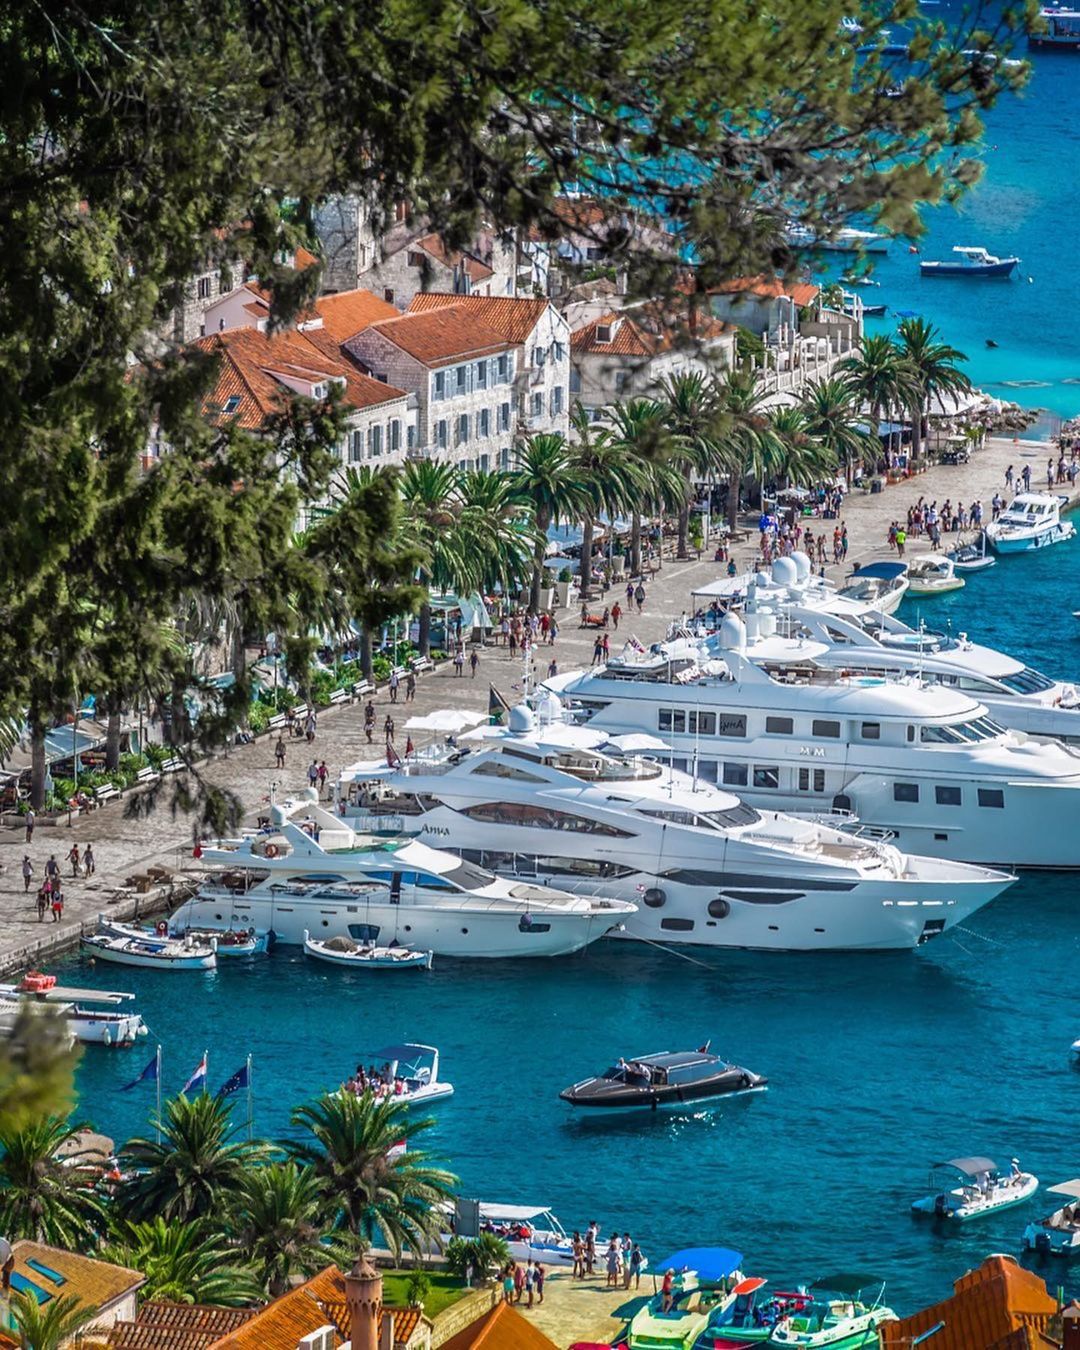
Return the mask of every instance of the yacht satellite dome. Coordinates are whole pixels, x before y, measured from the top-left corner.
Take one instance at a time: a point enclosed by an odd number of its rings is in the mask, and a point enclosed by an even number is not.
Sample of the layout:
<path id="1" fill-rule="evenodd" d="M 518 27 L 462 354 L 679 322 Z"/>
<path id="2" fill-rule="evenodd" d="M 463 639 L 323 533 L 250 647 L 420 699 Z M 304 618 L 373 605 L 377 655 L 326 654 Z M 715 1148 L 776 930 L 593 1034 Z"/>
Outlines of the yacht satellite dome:
<path id="1" fill-rule="evenodd" d="M 508 715 L 508 727 L 510 731 L 521 734 L 530 732 L 534 729 L 535 719 L 532 710 L 522 703 L 511 709 Z"/>
<path id="2" fill-rule="evenodd" d="M 800 582 L 804 582 L 808 580 L 811 574 L 812 568 L 811 560 L 806 553 L 800 550 L 794 550 L 789 559 L 795 565 L 797 578 Z"/>
<path id="3" fill-rule="evenodd" d="M 561 721 L 563 712 L 563 706 L 560 698 L 553 692 L 546 689 L 537 702 L 536 712 L 540 720 L 548 723 Z"/>
<path id="4" fill-rule="evenodd" d="M 766 587 L 770 585 L 771 580 L 769 574 L 763 570 L 757 572 L 753 578 L 753 582 L 760 586 Z"/>
<path id="5" fill-rule="evenodd" d="M 772 580 L 775 585 L 785 587 L 790 587 L 795 585 L 799 579 L 798 567 L 792 557 L 781 557 L 774 560 L 772 567 Z"/>
<path id="6" fill-rule="evenodd" d="M 746 628 L 741 618 L 733 612 L 728 612 L 721 621 L 719 632 L 720 647 L 724 650 L 738 651 L 745 650 L 746 640 Z"/>

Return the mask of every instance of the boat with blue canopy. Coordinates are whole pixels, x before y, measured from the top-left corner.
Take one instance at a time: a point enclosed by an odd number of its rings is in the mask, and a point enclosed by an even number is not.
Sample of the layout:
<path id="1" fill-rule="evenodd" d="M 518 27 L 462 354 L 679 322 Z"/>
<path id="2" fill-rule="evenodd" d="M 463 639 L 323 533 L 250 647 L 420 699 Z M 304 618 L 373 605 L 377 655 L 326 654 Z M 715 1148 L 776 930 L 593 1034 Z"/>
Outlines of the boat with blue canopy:
<path id="1" fill-rule="evenodd" d="M 654 1284 L 661 1279 L 663 1284 L 645 1306 L 632 1319 L 626 1337 L 627 1350 L 692 1350 L 714 1319 L 722 1317 L 733 1306 L 737 1296 L 735 1291 L 742 1281 L 741 1271 L 742 1253 L 723 1247 L 693 1247 L 672 1253 L 654 1266 Z"/>

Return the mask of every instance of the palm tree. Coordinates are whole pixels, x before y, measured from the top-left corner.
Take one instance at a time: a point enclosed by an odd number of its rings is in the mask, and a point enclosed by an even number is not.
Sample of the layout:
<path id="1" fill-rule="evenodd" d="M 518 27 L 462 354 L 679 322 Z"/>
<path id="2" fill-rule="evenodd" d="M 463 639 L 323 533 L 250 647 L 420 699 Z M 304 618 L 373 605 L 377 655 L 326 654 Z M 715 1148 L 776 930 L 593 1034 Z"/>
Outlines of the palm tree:
<path id="1" fill-rule="evenodd" d="M 100 1315 L 95 1306 L 82 1303 L 76 1295 L 65 1295 L 40 1305 L 33 1293 L 13 1291 L 10 1295 L 10 1308 L 22 1350 L 57 1350 L 73 1341 L 81 1330 Z"/>
<path id="2" fill-rule="evenodd" d="M 788 484 L 806 486 L 816 483 L 835 472 L 837 461 L 834 453 L 809 433 L 806 412 L 797 405 L 782 405 L 773 409 L 770 414 L 772 429 L 777 439 L 776 473 Z"/>
<path id="3" fill-rule="evenodd" d="M 297 1274 L 306 1278 L 333 1261 L 333 1256 L 321 1242 L 325 1204 L 323 1185 L 311 1166 L 300 1166 L 291 1160 L 271 1163 L 248 1172 L 230 1211 L 229 1229 L 233 1238 L 254 1266 L 262 1288 L 273 1297 L 286 1292 Z"/>
<path id="4" fill-rule="evenodd" d="M 719 419 L 715 385 L 699 372 L 685 371 L 667 377 L 661 384 L 662 397 L 668 406 L 668 425 L 678 439 L 679 450 L 674 462 L 684 477 L 683 490 L 678 505 L 677 557 L 681 559 L 687 558 L 690 506 L 693 493 L 693 473 L 706 474 L 719 466 Z"/>
<path id="5" fill-rule="evenodd" d="M 587 601 L 590 592 L 596 518 L 604 514 L 613 525 L 617 515 L 631 510 L 643 487 L 645 477 L 639 464 L 620 447 L 608 427 L 590 420 L 589 414 L 579 400 L 571 413 L 573 436 L 569 449 L 572 474 L 586 494 L 586 505 L 582 517 L 582 537 L 579 572 L 581 599 Z"/>
<path id="6" fill-rule="evenodd" d="M 427 460 L 407 462 L 401 478 L 401 489 L 411 536 L 424 555 L 418 572 L 426 588 L 467 594 L 474 590 L 478 575 L 478 554 L 468 546 L 472 543 L 458 527 L 461 504 L 461 474 L 454 465 Z M 418 649 L 422 655 L 428 655 L 430 648 L 431 605 L 426 599 L 421 605 L 419 615 Z"/>
<path id="7" fill-rule="evenodd" d="M 67 1162 L 63 1164 L 57 1154 L 70 1148 L 83 1127 L 70 1124 L 66 1117 L 52 1116 L 0 1131 L 0 1225 L 3 1231 L 59 1246 L 78 1248 L 92 1241 L 103 1224 L 104 1212 L 93 1188 L 100 1176 L 100 1167 L 86 1164 L 77 1153 L 69 1153 Z"/>
<path id="8" fill-rule="evenodd" d="M 887 419 L 893 411 L 907 410 L 918 395 L 914 372 L 908 360 L 889 334 L 865 336 L 857 352 L 841 361 L 837 369 L 851 381 L 862 403 L 869 404 L 871 429 L 876 433 L 884 414 Z"/>
<path id="9" fill-rule="evenodd" d="M 898 326 L 900 349 L 911 370 L 913 383 L 913 396 L 908 403 L 912 422 L 912 451 L 915 458 L 921 457 L 925 426 L 931 401 L 935 395 L 958 395 L 971 389 L 971 380 L 957 365 L 968 360 L 963 353 L 940 340 L 939 329 L 922 318 L 903 319 Z"/>
<path id="10" fill-rule="evenodd" d="M 191 1099 L 181 1095 L 166 1102 L 162 1118 L 150 1121 L 160 1133 L 160 1142 L 145 1138 L 130 1139 L 121 1151 L 122 1164 L 133 1176 L 120 1190 L 120 1209 L 135 1221 L 160 1215 L 169 1220 L 188 1221 L 214 1214 L 224 1201 L 241 1189 L 247 1167 L 266 1159 L 269 1150 L 265 1142 L 238 1140 L 231 1119 L 231 1109 L 226 1100 L 201 1094 Z"/>
<path id="11" fill-rule="evenodd" d="M 504 595 L 518 589 L 531 567 L 536 537 L 529 513 L 516 498 L 513 474 L 498 471 L 472 471 L 462 475 L 460 489 L 461 505 L 458 526 L 464 537 L 482 543 L 479 553 L 480 570 L 479 587 L 485 592 L 501 589 Z"/>
<path id="12" fill-rule="evenodd" d="M 263 1296 L 264 1286 L 251 1270 L 237 1263 L 239 1252 L 206 1221 L 185 1222 L 167 1221 L 159 1215 L 147 1221 L 118 1223 L 108 1240 L 96 1254 L 102 1259 L 138 1270 L 146 1277 L 146 1284 L 140 1292 L 143 1298 L 163 1299 L 173 1302 L 241 1306 L 257 1301 Z M 244 1257 L 250 1257 L 250 1249 L 242 1247 Z M 263 1169 L 253 1169 L 252 1176 L 258 1175 Z"/>
<path id="13" fill-rule="evenodd" d="M 781 454 L 781 446 L 773 426 L 767 401 L 769 396 L 759 385 L 752 371 L 748 369 L 732 369 L 716 384 L 716 394 L 721 423 L 720 456 L 728 474 L 728 525 L 731 530 L 736 529 L 742 478 L 752 476 L 761 481 L 774 471 Z"/>
<path id="14" fill-rule="evenodd" d="M 839 377 L 810 382 L 804 389 L 801 402 L 808 434 L 833 456 L 835 463 L 843 464 L 847 483 L 850 489 L 855 463 L 866 456 L 875 454 L 881 445 L 876 434 L 859 421 L 859 394 L 849 379 Z"/>
<path id="15" fill-rule="evenodd" d="M 512 476 L 514 497 L 529 507 L 532 515 L 535 537 L 530 594 L 530 604 L 534 613 L 539 613 L 541 581 L 549 526 L 580 518 L 588 504 L 586 492 L 573 476 L 570 451 L 566 440 L 561 433 L 540 433 L 528 437 L 517 446 L 517 466 Z"/>
<path id="16" fill-rule="evenodd" d="M 369 1092 L 359 1097 L 340 1090 L 293 1109 L 292 1122 L 310 1133 L 310 1141 L 289 1143 L 289 1151 L 300 1163 L 311 1166 L 323 1185 L 325 1226 L 344 1229 L 371 1242 L 380 1234 L 398 1256 L 405 1244 L 416 1250 L 424 1242 L 437 1242 L 443 1225 L 442 1208 L 452 1200 L 456 1179 L 426 1152 L 414 1150 L 411 1143 L 434 1125 L 433 1119 L 414 1116 L 406 1105 L 393 1099 L 378 1101 Z M 404 1140 L 410 1146 L 403 1152 L 394 1147 Z"/>
<path id="17" fill-rule="evenodd" d="M 609 408 L 612 442 L 618 451 L 636 464 L 640 477 L 640 488 L 631 513 L 631 540 L 630 573 L 637 576 L 641 571 L 641 508 L 653 509 L 676 489 L 681 476 L 672 461 L 672 452 L 682 444 L 670 429 L 667 407 L 657 399 L 637 398 L 626 404 L 618 403 Z"/>

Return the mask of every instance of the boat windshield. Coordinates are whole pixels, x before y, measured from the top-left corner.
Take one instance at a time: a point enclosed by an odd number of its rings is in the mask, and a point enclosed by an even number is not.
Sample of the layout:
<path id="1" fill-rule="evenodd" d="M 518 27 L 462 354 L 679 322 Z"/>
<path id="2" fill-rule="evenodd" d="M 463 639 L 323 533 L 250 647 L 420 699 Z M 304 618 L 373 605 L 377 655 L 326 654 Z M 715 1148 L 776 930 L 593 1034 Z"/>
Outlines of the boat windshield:
<path id="1" fill-rule="evenodd" d="M 559 770 L 586 781 L 607 782 L 654 779 L 662 775 L 662 767 L 654 761 L 635 756 L 629 756 L 624 760 L 616 760 L 600 754 L 575 752 L 568 752 L 547 758 L 546 762 Z"/>
<path id="2" fill-rule="evenodd" d="M 920 741 L 924 744 L 939 743 L 955 744 L 980 742 L 995 739 L 1004 733 L 1004 728 L 988 717 L 982 717 L 968 722 L 943 725 L 925 725 L 920 728 Z"/>
<path id="3" fill-rule="evenodd" d="M 1024 694 L 1044 692 L 1053 688 L 1055 682 L 1040 672 L 1030 667 L 1024 667 L 1022 670 L 1013 674 L 999 677 L 1000 682 L 1015 693 Z"/>
<path id="4" fill-rule="evenodd" d="M 740 803 L 730 809 L 717 811 L 692 811 L 675 807 L 653 807 L 641 809 L 641 814 L 667 822 L 700 828 L 715 829 L 725 829 L 754 823 L 760 818 L 759 813 L 752 808 Z"/>

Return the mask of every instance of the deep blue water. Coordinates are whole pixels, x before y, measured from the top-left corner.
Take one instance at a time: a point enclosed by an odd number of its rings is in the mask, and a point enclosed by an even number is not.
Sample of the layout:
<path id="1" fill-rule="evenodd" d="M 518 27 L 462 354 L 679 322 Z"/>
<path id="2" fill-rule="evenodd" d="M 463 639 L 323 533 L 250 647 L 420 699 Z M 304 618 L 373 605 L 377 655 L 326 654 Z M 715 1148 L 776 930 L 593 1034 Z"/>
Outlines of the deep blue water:
<path id="1" fill-rule="evenodd" d="M 175 1092 L 208 1046 L 212 1090 L 254 1054 L 256 1127 L 271 1137 L 287 1132 L 290 1105 L 342 1079 L 363 1053 L 405 1038 L 437 1044 L 457 1095 L 436 1108 L 435 1144 L 461 1176 L 465 1192 L 508 1202 L 552 1204 L 566 1225 L 599 1222 L 631 1230 L 657 1259 L 665 1248 L 722 1241 L 746 1252 L 746 1268 L 786 1282 L 849 1267 L 882 1271 L 896 1305 L 906 1310 L 947 1292 L 951 1281 L 989 1251 L 1018 1251 L 1022 1226 L 1044 1201 L 944 1235 L 908 1216 L 908 1201 L 925 1191 L 927 1164 L 935 1158 L 982 1152 L 1005 1161 L 1014 1153 L 1048 1185 L 1080 1174 L 1080 1149 L 1072 1126 L 1080 1099 L 1080 1074 L 1068 1067 L 1067 1049 L 1080 1030 L 1074 986 L 1080 945 L 1080 907 L 1074 878 L 1050 875 L 1024 879 L 966 928 L 914 954 L 788 956 L 689 950 L 695 961 L 644 946 L 606 942 L 576 957 L 544 963 L 438 963 L 431 975 L 355 976 L 317 968 L 287 949 L 262 962 L 192 976 L 100 967 L 69 972 L 103 986 L 131 989 L 163 1050 L 165 1090 Z M 928 623 L 952 622 L 1062 676 L 1080 673 L 1080 596 L 1074 587 L 1080 543 L 998 563 L 956 596 L 920 604 Z M 631 1121 L 580 1119 L 557 1099 L 559 1089 L 618 1056 L 697 1044 L 708 1036 L 723 1053 L 771 1077 L 769 1092 L 704 1113 Z M 129 1052 L 88 1050 L 80 1074 L 83 1111 L 117 1139 L 143 1127 L 154 1089 L 116 1093 L 150 1058 L 152 1043 Z"/>
<path id="2" fill-rule="evenodd" d="M 987 116 L 981 156 L 987 167 L 982 181 L 955 207 L 943 207 L 925 212 L 928 232 L 919 245 L 924 259 L 944 258 L 956 244 L 982 245 L 1000 256 L 1015 254 L 1021 258 L 1020 278 L 1009 281 L 923 279 L 903 240 L 895 242 L 888 257 L 875 260 L 874 278 L 881 286 L 859 288 L 866 304 L 886 302 L 890 311 L 884 319 L 867 320 L 869 331 L 892 330 L 898 309 L 914 311 L 939 325 L 945 338 L 969 356 L 972 381 L 1001 397 L 1068 416 L 1080 413 L 1080 345 L 1073 299 L 1080 214 L 1080 53 L 1032 52 L 1033 77 L 1022 95 L 1005 97 Z M 925 13 L 949 21 L 963 12 L 957 0 L 949 0 Z M 998 349 L 987 349 L 987 338 L 998 342 Z M 1017 56 L 1027 54 L 1022 42 Z"/>

